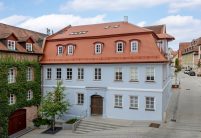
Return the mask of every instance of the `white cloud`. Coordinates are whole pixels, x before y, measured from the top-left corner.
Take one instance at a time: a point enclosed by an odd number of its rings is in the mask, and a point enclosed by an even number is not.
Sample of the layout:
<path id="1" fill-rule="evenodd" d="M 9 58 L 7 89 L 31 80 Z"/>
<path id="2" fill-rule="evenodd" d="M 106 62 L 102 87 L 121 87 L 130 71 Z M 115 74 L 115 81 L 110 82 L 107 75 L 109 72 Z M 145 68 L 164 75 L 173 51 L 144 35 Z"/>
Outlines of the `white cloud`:
<path id="1" fill-rule="evenodd" d="M 142 21 L 136 24 L 141 27 L 142 27 L 146 25 L 146 22 L 144 21 Z"/>
<path id="2" fill-rule="evenodd" d="M 71 0 L 61 5 L 60 10 L 63 12 L 78 11 L 95 10 L 113 11 L 126 10 L 145 7 L 150 7 L 155 6 L 169 2 L 169 0 L 114 0 L 116 1 L 110 0 Z"/>
<path id="3" fill-rule="evenodd" d="M 174 1 L 170 3 L 170 4 L 169 8 L 170 6 L 169 12 L 171 13 L 175 13 L 181 10 L 182 9 L 189 9 L 190 8 L 191 9 L 196 8 L 196 9 L 200 8 L 201 4 L 201 0 L 179 0 L 175 1 L 174 3 Z"/>
<path id="4" fill-rule="evenodd" d="M 51 14 L 49 15 L 44 15 L 39 17 L 33 18 L 34 17 L 18 16 L 16 15 L 12 16 L 2 19 L 0 19 L 0 22 L 6 23 L 12 25 L 14 25 L 20 27 L 25 28 L 36 31 L 46 33 L 46 28 L 49 28 L 54 30 L 54 32 L 55 32 L 69 25 L 69 24 L 74 25 L 76 25 L 91 24 L 104 22 L 105 15 L 98 15 L 94 17 L 90 17 L 84 18 L 79 16 L 60 14 Z"/>
<path id="5" fill-rule="evenodd" d="M 191 16 L 186 16 L 177 15 L 173 16 L 168 16 L 161 19 L 154 24 L 166 24 L 167 28 L 167 33 L 171 34 L 172 35 L 177 39 L 171 43 L 170 44 L 174 49 L 178 49 L 179 42 L 183 42 L 190 41 L 193 39 L 197 38 L 201 36 L 201 31 L 199 31 L 200 29 L 201 24 L 201 20 L 199 19 L 197 19 Z"/>

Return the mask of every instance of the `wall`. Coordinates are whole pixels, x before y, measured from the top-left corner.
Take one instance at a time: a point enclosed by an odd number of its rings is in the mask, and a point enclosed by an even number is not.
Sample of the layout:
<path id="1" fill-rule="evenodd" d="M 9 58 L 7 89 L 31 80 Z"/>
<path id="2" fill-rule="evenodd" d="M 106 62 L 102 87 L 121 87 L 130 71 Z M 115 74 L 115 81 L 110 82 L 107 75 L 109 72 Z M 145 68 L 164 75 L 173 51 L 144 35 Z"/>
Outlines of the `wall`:
<path id="1" fill-rule="evenodd" d="M 26 121 L 27 127 L 33 126 L 32 120 L 36 118 L 37 118 L 37 107 L 36 106 L 30 106 L 32 107 L 27 107 L 23 108 L 26 109 Z"/>

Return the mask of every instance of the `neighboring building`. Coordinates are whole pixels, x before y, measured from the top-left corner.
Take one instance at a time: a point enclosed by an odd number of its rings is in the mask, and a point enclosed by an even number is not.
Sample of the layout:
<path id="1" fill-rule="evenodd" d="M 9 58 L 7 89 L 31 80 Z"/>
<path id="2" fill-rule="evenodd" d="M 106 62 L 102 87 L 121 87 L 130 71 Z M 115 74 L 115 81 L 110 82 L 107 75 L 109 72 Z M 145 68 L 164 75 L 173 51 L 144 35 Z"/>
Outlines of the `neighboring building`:
<path id="1" fill-rule="evenodd" d="M 175 66 L 176 59 L 180 60 L 178 58 L 178 51 L 173 51 L 171 52 L 171 56 L 172 66 L 176 67 Z"/>
<path id="2" fill-rule="evenodd" d="M 37 107 L 36 105 L 40 104 L 41 91 L 40 88 L 40 68 L 39 61 L 42 56 L 42 46 L 43 40 L 46 35 L 28 30 L 8 25 L 0 23 L 0 81 L 1 79 L 0 86 L 0 111 L 1 111 L 0 115 L 1 119 L 0 124 L 0 135 L 7 138 L 7 124 L 8 126 L 8 134 L 10 135 L 23 129 L 31 125 L 33 119 L 37 117 Z M 35 63 L 33 66 L 33 62 Z"/>
<path id="3" fill-rule="evenodd" d="M 179 63 L 183 68 L 182 55 L 182 50 L 183 52 L 185 48 L 186 49 L 190 44 L 190 42 L 181 42 L 183 43 L 179 43 L 179 48 L 178 53 Z"/>
<path id="4" fill-rule="evenodd" d="M 184 50 L 183 48 L 182 55 L 182 66 L 187 69 L 192 68 L 192 69 L 196 69 L 198 64 L 199 58 L 200 60 L 199 50 L 201 43 L 201 38 L 197 38 L 199 39 L 195 39 L 190 42 L 188 46 L 188 48 L 187 46 Z"/>
<path id="5" fill-rule="evenodd" d="M 43 85 L 42 83 L 44 95 L 56 86 L 56 81 L 63 81 L 66 97 L 69 101 L 71 105 L 68 115 L 74 115 L 79 116 L 87 113 L 87 116 L 100 115 L 105 118 L 113 118 L 133 120 L 158 120 L 160 121 L 164 119 L 169 99 L 171 95 L 171 81 L 170 66 L 167 54 L 168 50 L 168 41 L 175 39 L 166 33 L 165 25 L 148 27 L 149 29 L 139 27 L 127 22 L 114 22 L 112 23 L 107 23 L 90 25 L 76 26 L 69 26 L 51 36 L 47 37 L 44 47 L 44 55 L 41 61 L 43 72 Z M 156 27 L 160 32 L 155 32 Z"/>

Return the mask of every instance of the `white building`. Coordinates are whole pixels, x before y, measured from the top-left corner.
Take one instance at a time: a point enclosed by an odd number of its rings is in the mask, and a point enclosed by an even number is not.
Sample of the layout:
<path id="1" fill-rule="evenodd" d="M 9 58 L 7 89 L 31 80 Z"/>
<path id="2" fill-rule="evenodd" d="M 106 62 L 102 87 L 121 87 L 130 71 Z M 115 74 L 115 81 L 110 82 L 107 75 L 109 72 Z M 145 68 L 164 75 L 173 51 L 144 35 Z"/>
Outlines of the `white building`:
<path id="1" fill-rule="evenodd" d="M 134 120 L 156 120 L 160 121 L 164 119 L 166 109 L 171 93 L 171 81 L 170 66 L 167 55 L 168 49 L 168 41 L 175 39 L 166 33 L 165 26 L 157 26 L 147 27 L 151 29 L 142 28 L 126 22 L 115 22 L 113 23 L 108 23 L 91 25 L 75 26 L 68 26 L 55 34 L 47 38 L 44 47 L 44 56 L 41 62 L 43 69 L 43 92 L 45 93 L 52 90 L 55 87 L 58 80 L 62 80 L 65 88 L 65 94 L 71 105 L 69 113 L 78 116 L 87 113 L 87 116 L 100 115 L 105 118 L 112 118 Z M 155 28 L 162 30 L 160 34 L 156 32 Z"/>

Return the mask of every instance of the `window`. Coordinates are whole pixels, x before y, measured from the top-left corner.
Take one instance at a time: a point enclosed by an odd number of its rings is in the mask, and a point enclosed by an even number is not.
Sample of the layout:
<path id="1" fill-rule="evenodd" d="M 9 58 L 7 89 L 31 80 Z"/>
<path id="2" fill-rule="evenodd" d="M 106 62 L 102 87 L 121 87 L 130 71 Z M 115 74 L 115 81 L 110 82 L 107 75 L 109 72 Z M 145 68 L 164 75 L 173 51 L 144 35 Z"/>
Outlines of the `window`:
<path id="1" fill-rule="evenodd" d="M 47 68 L 47 79 L 51 79 L 52 72 L 50 71 L 52 71 L 51 68 Z"/>
<path id="2" fill-rule="evenodd" d="M 14 94 L 10 94 L 9 101 L 9 105 L 15 104 L 16 102 L 16 98 Z"/>
<path id="3" fill-rule="evenodd" d="M 32 81 L 33 79 L 33 69 L 30 67 L 28 67 L 27 70 L 27 81 Z"/>
<path id="4" fill-rule="evenodd" d="M 130 81 L 138 81 L 138 71 L 137 67 L 132 67 L 130 70 Z"/>
<path id="5" fill-rule="evenodd" d="M 101 80 L 101 68 L 95 68 L 95 72 L 94 79 L 97 80 Z"/>
<path id="6" fill-rule="evenodd" d="M 8 40 L 7 45 L 8 49 L 11 50 L 15 50 L 15 41 L 11 40 Z"/>
<path id="7" fill-rule="evenodd" d="M 78 97 L 77 101 L 78 103 L 76 104 L 80 105 L 83 105 L 84 103 L 84 94 L 80 93 L 78 93 L 78 95 L 77 99 Z"/>
<path id="8" fill-rule="evenodd" d="M 69 45 L 68 48 L 68 55 L 72 55 L 74 50 L 74 46 L 73 45 Z"/>
<path id="9" fill-rule="evenodd" d="M 63 53 L 63 46 L 58 46 L 57 50 L 57 54 L 60 55 L 64 54 Z"/>
<path id="10" fill-rule="evenodd" d="M 30 52 L 32 51 L 32 43 L 26 43 L 26 50 Z"/>
<path id="11" fill-rule="evenodd" d="M 33 97 L 33 93 L 30 89 L 27 93 L 27 100 L 31 100 Z"/>
<path id="12" fill-rule="evenodd" d="M 154 101 L 155 103 L 155 98 L 153 97 L 146 97 L 146 106 L 145 110 L 150 111 L 154 111 L 155 109 L 154 105 L 155 105 Z"/>
<path id="13" fill-rule="evenodd" d="M 102 50 L 101 52 L 102 48 L 102 44 L 98 43 L 96 44 L 95 45 L 95 54 L 101 54 Z"/>
<path id="14" fill-rule="evenodd" d="M 124 46 L 123 42 L 117 42 L 116 45 L 116 52 L 118 53 L 122 53 L 123 51 L 123 44 Z"/>
<path id="15" fill-rule="evenodd" d="M 138 41 L 132 41 L 131 44 L 131 52 L 138 52 Z"/>
<path id="16" fill-rule="evenodd" d="M 154 67 L 147 67 L 146 70 L 146 81 L 154 81 L 155 78 L 154 75 L 155 70 Z"/>
<path id="17" fill-rule="evenodd" d="M 138 109 L 138 96 L 130 96 L 130 109 Z"/>
<path id="18" fill-rule="evenodd" d="M 57 68 L 56 71 L 56 78 L 57 80 L 61 80 L 61 68 Z"/>
<path id="19" fill-rule="evenodd" d="M 116 108 L 122 108 L 122 96 L 120 95 L 115 95 L 115 99 L 114 103 L 115 101 L 114 106 Z"/>
<path id="20" fill-rule="evenodd" d="M 115 71 L 115 80 L 117 81 L 121 81 L 122 79 L 122 69 L 120 68 L 116 68 Z"/>
<path id="21" fill-rule="evenodd" d="M 8 83 L 15 83 L 16 81 L 16 70 L 14 68 L 10 68 L 8 71 Z"/>
<path id="22" fill-rule="evenodd" d="M 72 80 L 72 68 L 67 68 L 67 78 L 65 79 L 69 80 Z"/>
<path id="23" fill-rule="evenodd" d="M 83 80 L 84 78 L 84 68 L 78 68 L 78 80 Z"/>

